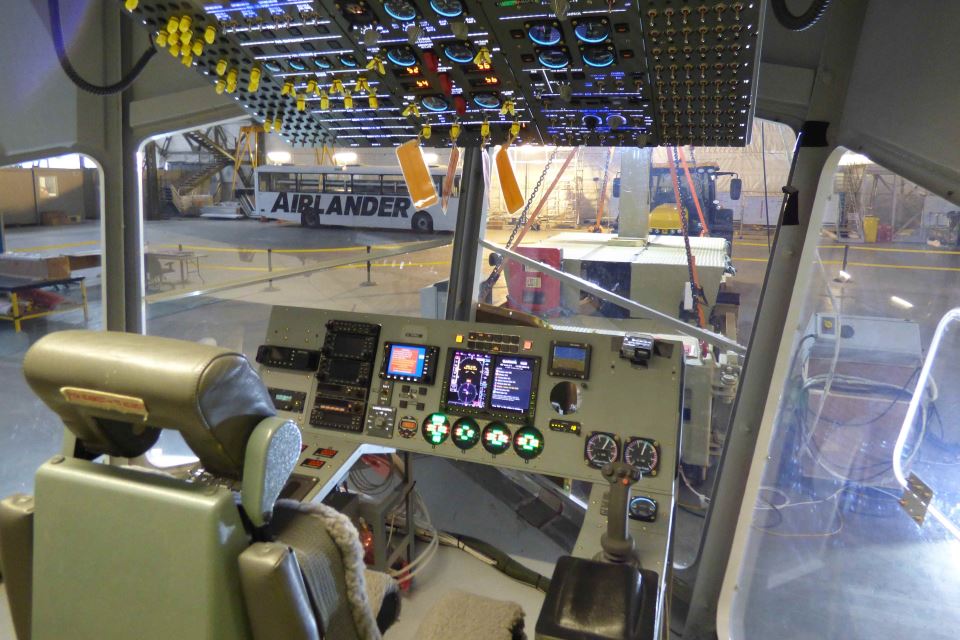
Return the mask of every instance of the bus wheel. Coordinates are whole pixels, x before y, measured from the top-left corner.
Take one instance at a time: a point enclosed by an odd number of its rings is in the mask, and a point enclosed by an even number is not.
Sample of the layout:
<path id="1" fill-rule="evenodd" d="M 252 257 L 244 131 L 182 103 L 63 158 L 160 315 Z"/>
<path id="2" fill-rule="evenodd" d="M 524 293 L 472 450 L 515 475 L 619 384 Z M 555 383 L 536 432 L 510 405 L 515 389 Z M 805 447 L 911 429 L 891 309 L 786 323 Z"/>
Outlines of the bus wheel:
<path id="1" fill-rule="evenodd" d="M 320 219 L 318 213 L 315 211 L 305 211 L 301 216 L 301 225 L 311 228 L 320 228 Z"/>
<path id="2" fill-rule="evenodd" d="M 418 232 L 429 233 L 433 231 L 433 224 L 432 217 L 427 213 L 422 211 L 416 213 L 413 217 L 411 223 L 412 229 Z"/>

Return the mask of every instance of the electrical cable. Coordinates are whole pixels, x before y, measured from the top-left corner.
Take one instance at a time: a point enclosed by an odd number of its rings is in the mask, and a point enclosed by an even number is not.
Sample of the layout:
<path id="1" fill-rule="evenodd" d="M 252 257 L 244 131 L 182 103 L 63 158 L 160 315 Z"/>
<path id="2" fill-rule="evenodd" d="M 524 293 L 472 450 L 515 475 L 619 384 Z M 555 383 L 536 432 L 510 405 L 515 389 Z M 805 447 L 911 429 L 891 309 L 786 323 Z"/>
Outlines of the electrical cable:
<path id="1" fill-rule="evenodd" d="M 123 92 L 131 86 L 143 71 L 152 57 L 157 53 L 157 49 L 152 46 L 145 51 L 133 66 L 128 74 L 117 82 L 107 85 L 95 85 L 82 78 L 69 61 L 65 47 L 61 24 L 59 0 L 48 0 L 48 5 L 53 43 L 60 66 L 69 79 L 80 89 L 93 94 L 102 96 L 111 95 Z"/>
<path id="2" fill-rule="evenodd" d="M 803 31 L 812 27 L 818 23 L 825 13 L 833 0 L 814 0 L 808 9 L 800 15 L 794 15 L 786 5 L 786 0 L 771 0 L 770 4 L 775 16 L 780 24 L 787 29 L 793 31 Z"/>

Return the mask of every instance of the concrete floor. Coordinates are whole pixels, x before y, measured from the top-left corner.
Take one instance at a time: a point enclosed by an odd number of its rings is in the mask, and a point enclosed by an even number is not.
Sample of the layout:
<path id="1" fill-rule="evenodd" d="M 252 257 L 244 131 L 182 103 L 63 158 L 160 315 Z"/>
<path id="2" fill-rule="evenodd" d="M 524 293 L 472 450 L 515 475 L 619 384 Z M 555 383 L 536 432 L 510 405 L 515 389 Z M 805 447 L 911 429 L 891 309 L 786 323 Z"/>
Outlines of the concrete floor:
<path id="1" fill-rule="evenodd" d="M 955 637 L 958 613 L 945 607 L 960 600 L 955 573 L 946 572 L 960 556 L 955 547 L 935 536 L 918 537 L 909 523 L 843 511 L 844 531 L 825 537 L 782 537 L 775 534 L 830 530 L 838 509 L 827 503 L 790 514 L 796 516 L 771 535 L 760 534 L 755 550 L 754 575 L 743 612 L 747 622 L 742 637 L 845 638 L 895 638 L 915 635 L 917 620 L 928 620 L 919 638 Z M 271 304 L 284 304 L 419 315 L 419 289 L 447 277 L 452 247 L 448 246 L 377 262 L 371 270 L 375 286 L 362 286 L 367 277 L 362 263 L 266 284 L 259 283 L 213 295 L 193 297 L 148 306 L 148 333 L 196 340 L 208 339 L 252 356 L 260 343 Z M 182 284 L 176 272 L 148 294 L 184 290 L 267 273 L 267 248 L 283 250 L 273 254 L 273 270 L 296 268 L 333 257 L 362 254 L 367 246 L 392 246 L 424 239 L 411 233 L 379 233 L 333 229 L 309 231 L 294 226 L 242 221 L 175 220 L 147 223 L 144 234 L 151 251 L 188 250 L 199 253 L 202 281 L 192 273 Z M 854 279 L 843 286 L 844 313 L 913 319 L 920 324 L 925 344 L 942 313 L 960 303 L 960 253 L 911 245 L 852 245 L 846 267 Z M 10 323 L 0 323 L 0 406 L 6 407 L 0 419 L 0 495 L 32 490 L 32 471 L 59 448 L 61 430 L 55 417 L 31 395 L 20 373 L 22 357 L 29 345 L 47 332 L 84 325 L 79 311 L 27 323 L 23 333 L 15 334 Z M 730 285 L 741 294 L 740 341 L 747 342 L 766 267 L 767 238 L 755 234 L 735 239 L 734 255 L 738 273 Z M 95 224 L 72 227 L 8 229 L 8 248 L 53 254 L 99 249 L 99 229 Z M 445 487 L 453 470 L 424 477 L 425 496 L 435 514 L 442 514 L 449 503 Z M 503 539 L 505 550 L 548 564 L 561 549 L 539 554 L 529 551 L 540 544 L 511 535 Z M 678 543 L 692 554 L 699 531 L 699 518 L 680 512 Z M 843 247 L 825 238 L 821 251 L 830 276 L 841 266 Z M 102 328 L 98 276 L 91 272 L 91 328 Z M 476 511 L 460 512 L 453 523 L 472 522 L 495 502 L 479 496 Z M 810 295 L 811 308 L 828 309 L 828 300 L 821 286 Z M 915 305 L 909 311 L 890 305 L 890 295 L 903 297 Z M 4 615 L 0 612 L 0 638 L 11 637 Z M 914 601 L 920 593 L 924 602 L 903 613 L 904 600 Z M 177 441 L 164 441 L 167 452 L 180 452 Z M 851 610 L 861 612 L 854 627 L 847 627 Z M 497 531 L 479 528 L 478 537 L 496 536 Z M 544 230 L 530 235 L 531 241 L 553 234 Z M 490 231 L 493 240 L 502 240 L 506 230 Z M 936 565 L 936 557 L 947 557 L 952 563 Z M 769 520 L 758 520 L 760 527 L 771 527 Z M 504 296 L 502 283 L 495 296 Z"/>

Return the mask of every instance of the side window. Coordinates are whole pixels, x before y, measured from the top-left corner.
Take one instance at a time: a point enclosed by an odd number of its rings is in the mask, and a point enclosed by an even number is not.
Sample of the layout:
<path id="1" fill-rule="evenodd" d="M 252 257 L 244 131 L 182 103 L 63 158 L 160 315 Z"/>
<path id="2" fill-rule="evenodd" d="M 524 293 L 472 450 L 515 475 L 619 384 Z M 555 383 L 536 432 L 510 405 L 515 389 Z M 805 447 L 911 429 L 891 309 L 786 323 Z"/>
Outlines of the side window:
<path id="1" fill-rule="evenodd" d="M 381 191 L 381 175 L 355 175 L 353 177 L 353 192 L 358 194 L 373 195 L 380 195 Z"/>
<path id="2" fill-rule="evenodd" d="M 452 190 L 451 197 L 455 198 L 459 198 L 460 183 L 460 179 L 461 179 L 459 175 L 455 175 L 454 177 Z"/>
<path id="3" fill-rule="evenodd" d="M 258 172 L 258 188 L 260 192 L 267 192 L 271 191 L 272 179 L 272 174 L 267 172 Z"/>
<path id="4" fill-rule="evenodd" d="M 295 192 L 297 188 L 297 174 L 291 173 L 273 173 L 268 175 L 272 176 L 270 191 L 279 192 Z"/>
<path id="5" fill-rule="evenodd" d="M 317 193 L 321 190 L 320 187 L 321 174 L 306 173 L 308 174 L 299 174 L 298 191 L 304 193 Z"/>
<path id="6" fill-rule="evenodd" d="M 351 176 L 347 174 L 337 173 L 329 173 L 324 175 L 324 183 L 323 190 L 327 193 L 351 193 Z"/>
<path id="7" fill-rule="evenodd" d="M 401 175 L 386 175 L 382 177 L 383 191 L 384 195 L 393 195 L 407 197 L 408 193 L 406 186 Z"/>

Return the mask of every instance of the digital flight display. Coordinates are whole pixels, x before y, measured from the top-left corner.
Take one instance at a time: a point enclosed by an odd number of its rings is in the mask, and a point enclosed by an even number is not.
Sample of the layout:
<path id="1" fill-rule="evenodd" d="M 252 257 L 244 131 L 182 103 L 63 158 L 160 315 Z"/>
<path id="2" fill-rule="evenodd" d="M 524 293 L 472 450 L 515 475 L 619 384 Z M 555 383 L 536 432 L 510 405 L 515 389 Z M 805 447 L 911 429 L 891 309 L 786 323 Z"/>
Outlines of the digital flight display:
<path id="1" fill-rule="evenodd" d="M 485 408 L 491 376 L 492 361 L 493 357 L 489 354 L 462 350 L 453 350 L 449 366 L 445 403 L 449 407 L 457 407 L 470 410 L 481 411 Z"/>
<path id="2" fill-rule="evenodd" d="M 549 374 L 553 376 L 587 379 L 589 375 L 591 348 L 589 344 L 566 342 L 552 342 L 551 347 L 549 366 Z"/>
<path id="3" fill-rule="evenodd" d="M 490 407 L 495 411 L 503 411 L 526 415 L 530 410 L 533 398 L 536 368 L 536 360 L 532 358 L 521 357 L 499 356 L 494 369 Z"/>
<path id="4" fill-rule="evenodd" d="M 387 367 L 386 371 L 388 375 L 409 378 L 420 378 L 423 374 L 426 355 L 426 347 L 406 345 L 393 345 L 390 349 L 388 356 Z"/>

